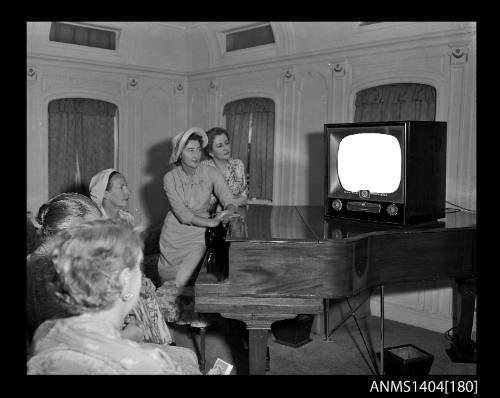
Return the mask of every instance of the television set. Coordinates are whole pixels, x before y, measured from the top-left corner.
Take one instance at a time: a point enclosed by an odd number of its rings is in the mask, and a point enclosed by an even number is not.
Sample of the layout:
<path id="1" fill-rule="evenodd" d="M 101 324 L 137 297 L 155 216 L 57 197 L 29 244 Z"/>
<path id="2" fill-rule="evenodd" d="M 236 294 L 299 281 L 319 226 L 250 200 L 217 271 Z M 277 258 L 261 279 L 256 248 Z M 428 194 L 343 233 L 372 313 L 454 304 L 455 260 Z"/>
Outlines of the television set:
<path id="1" fill-rule="evenodd" d="M 326 163 L 324 213 L 325 217 L 329 217 L 405 225 L 436 220 L 445 216 L 446 173 L 446 122 L 422 121 L 392 121 L 386 122 L 324 124 L 324 136 Z"/>

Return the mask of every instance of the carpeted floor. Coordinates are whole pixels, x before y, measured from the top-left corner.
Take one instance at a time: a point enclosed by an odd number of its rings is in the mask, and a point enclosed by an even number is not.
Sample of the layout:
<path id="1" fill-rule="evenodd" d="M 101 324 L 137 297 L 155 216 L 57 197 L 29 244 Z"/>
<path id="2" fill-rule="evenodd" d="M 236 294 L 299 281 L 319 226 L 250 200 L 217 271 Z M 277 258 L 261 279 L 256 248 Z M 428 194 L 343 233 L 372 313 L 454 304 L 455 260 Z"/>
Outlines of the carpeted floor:
<path id="1" fill-rule="evenodd" d="M 268 343 L 270 358 L 270 368 L 267 375 L 371 375 L 375 373 L 363 341 L 353 320 L 335 331 L 330 337 L 331 341 L 325 342 L 322 336 L 313 332 L 309 335 L 313 340 L 301 347 L 295 348 L 276 343 L 273 334 L 269 332 Z M 385 347 L 411 344 L 433 355 L 434 359 L 429 374 L 434 375 L 476 375 L 476 363 L 455 363 L 450 360 L 445 351 L 451 344 L 443 334 L 393 321 L 385 320 Z M 210 369 L 218 357 L 234 365 L 231 375 L 248 375 L 248 351 L 245 347 L 245 330 L 242 322 L 218 318 L 217 322 L 207 328 L 206 347 L 206 370 Z M 379 317 L 368 316 L 358 321 L 365 338 L 366 344 L 372 356 L 379 351 Z M 199 354 L 200 346 L 200 336 L 198 330 L 187 326 L 172 327 L 177 345 L 192 348 Z"/>

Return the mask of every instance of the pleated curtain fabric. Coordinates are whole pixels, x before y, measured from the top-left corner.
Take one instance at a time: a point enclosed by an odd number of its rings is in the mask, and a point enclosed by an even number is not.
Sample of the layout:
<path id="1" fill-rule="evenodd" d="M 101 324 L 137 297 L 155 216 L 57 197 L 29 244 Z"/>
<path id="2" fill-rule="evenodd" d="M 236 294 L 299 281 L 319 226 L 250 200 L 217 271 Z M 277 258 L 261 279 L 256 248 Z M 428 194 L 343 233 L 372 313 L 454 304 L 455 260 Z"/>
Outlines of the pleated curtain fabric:
<path id="1" fill-rule="evenodd" d="M 412 83 L 397 83 L 372 87 L 361 91 L 356 94 L 355 107 L 354 122 L 373 122 L 388 121 L 411 120 L 434 121 L 436 114 L 436 89 L 432 86 L 426 84 Z"/>
<path id="2" fill-rule="evenodd" d="M 102 169 L 114 167 L 114 144 L 116 105 L 104 101 L 81 98 L 68 98 L 50 101 L 48 108 L 49 121 L 48 142 L 49 166 L 49 198 L 61 192 L 76 192 L 88 195 L 88 185 L 92 176 Z"/>
<path id="3" fill-rule="evenodd" d="M 250 177 L 249 196 L 268 200 L 272 200 L 273 182 L 274 148 L 274 111 L 253 112 L 252 149 L 250 153 Z"/>
<path id="4" fill-rule="evenodd" d="M 226 125 L 232 145 L 232 157 L 242 160 L 249 175 L 249 197 L 254 198 L 272 200 L 273 172 L 275 105 L 273 100 L 266 98 L 248 98 L 227 103 L 222 113 L 226 118 Z M 252 129 L 250 159 L 248 159 L 248 145 L 250 121 L 252 119 Z"/>

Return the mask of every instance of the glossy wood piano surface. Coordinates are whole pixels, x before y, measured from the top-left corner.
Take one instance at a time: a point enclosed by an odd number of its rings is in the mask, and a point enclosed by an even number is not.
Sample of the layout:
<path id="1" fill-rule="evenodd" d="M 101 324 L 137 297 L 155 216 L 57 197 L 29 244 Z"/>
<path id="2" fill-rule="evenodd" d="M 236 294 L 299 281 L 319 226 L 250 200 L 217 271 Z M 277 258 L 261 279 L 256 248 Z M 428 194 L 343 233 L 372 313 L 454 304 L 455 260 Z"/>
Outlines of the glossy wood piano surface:
<path id="1" fill-rule="evenodd" d="M 195 291 L 195 310 L 199 312 L 217 312 L 226 317 L 244 321 L 250 333 L 250 373 L 264 374 L 265 343 L 271 324 L 275 321 L 294 317 L 299 314 L 320 313 L 323 309 L 323 299 L 348 297 L 368 288 L 387 284 L 414 281 L 454 279 L 460 281 L 476 276 L 476 239 L 475 216 L 469 213 L 457 212 L 447 214 L 444 219 L 412 226 L 403 226 L 324 218 L 322 206 L 280 206 L 250 205 L 239 210 L 241 217 L 232 219 L 228 229 L 227 241 L 231 242 L 229 253 L 229 278 L 220 282 L 202 269 L 197 279 Z"/>

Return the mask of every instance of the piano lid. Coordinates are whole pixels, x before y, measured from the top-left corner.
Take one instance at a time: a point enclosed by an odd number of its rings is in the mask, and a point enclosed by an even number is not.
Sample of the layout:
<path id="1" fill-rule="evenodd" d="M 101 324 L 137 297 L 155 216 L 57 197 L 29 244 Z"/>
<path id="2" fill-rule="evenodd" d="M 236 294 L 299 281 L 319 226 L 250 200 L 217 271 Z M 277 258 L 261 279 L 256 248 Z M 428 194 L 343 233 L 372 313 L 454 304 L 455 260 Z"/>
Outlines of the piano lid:
<path id="1" fill-rule="evenodd" d="M 238 209 L 240 216 L 231 219 L 228 229 L 227 241 L 243 241 L 272 243 L 293 241 L 300 242 L 318 242 L 320 238 L 309 226 L 303 219 L 295 206 L 276 206 L 251 204 Z"/>
<path id="2" fill-rule="evenodd" d="M 322 206 L 297 206 L 297 210 L 306 223 L 315 234 L 320 236 L 320 241 L 331 240 L 337 240 L 356 237 L 364 234 L 376 232 L 388 232 L 409 231 L 427 229 L 436 229 L 440 228 L 444 229 L 463 228 L 474 227 L 476 224 L 476 218 L 475 214 L 461 211 L 456 212 L 454 211 L 448 212 L 444 218 L 437 220 L 418 224 L 402 226 L 402 225 L 378 223 L 366 221 L 347 220 L 338 218 L 324 218 L 324 210 Z"/>

